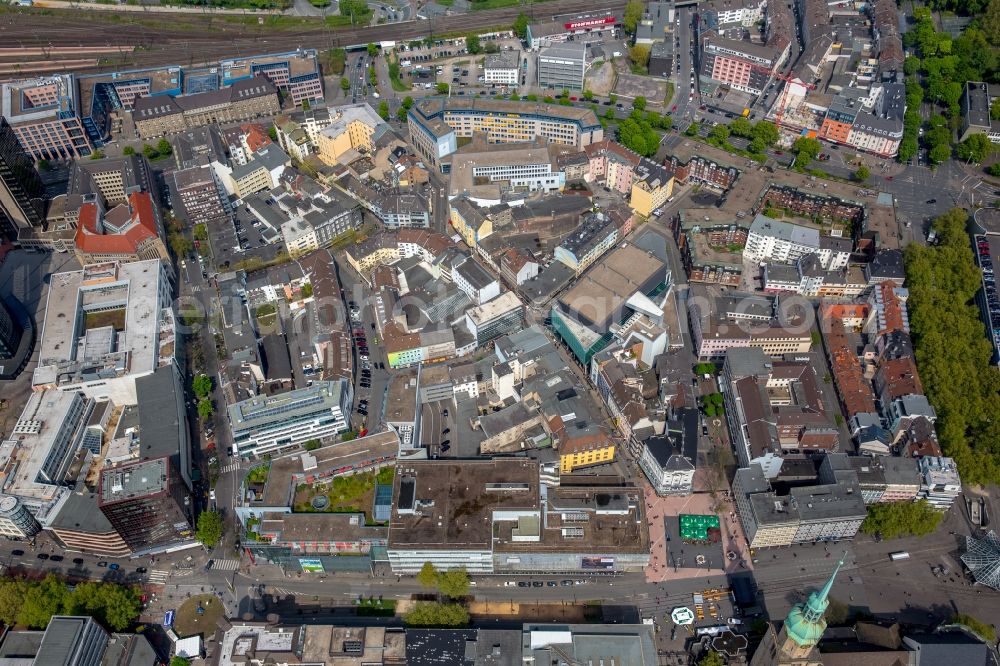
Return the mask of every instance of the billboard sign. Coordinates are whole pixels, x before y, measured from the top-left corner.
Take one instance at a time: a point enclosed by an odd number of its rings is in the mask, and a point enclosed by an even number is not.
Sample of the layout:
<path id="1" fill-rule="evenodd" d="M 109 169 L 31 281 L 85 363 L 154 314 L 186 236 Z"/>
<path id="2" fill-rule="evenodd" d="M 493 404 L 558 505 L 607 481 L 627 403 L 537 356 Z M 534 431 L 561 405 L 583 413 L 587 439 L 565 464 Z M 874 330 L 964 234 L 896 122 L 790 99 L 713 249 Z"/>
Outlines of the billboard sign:
<path id="1" fill-rule="evenodd" d="M 312 573 L 316 572 L 321 573 L 325 572 L 325 569 L 320 559 L 316 558 L 299 558 L 300 566 L 303 572 Z"/>
<path id="2" fill-rule="evenodd" d="M 165 613 L 163 625 L 164 627 L 169 628 L 172 626 L 174 620 L 175 614 L 175 610 L 167 610 Z"/>
<path id="3" fill-rule="evenodd" d="M 604 17 L 570 22 L 564 24 L 565 29 L 570 30 L 575 30 L 599 27 L 616 24 L 616 20 L 614 16 L 608 16 Z"/>
<path id="4" fill-rule="evenodd" d="M 586 569 L 594 569 L 607 570 L 614 569 L 615 559 L 611 557 L 583 557 L 581 561 L 581 568 Z"/>

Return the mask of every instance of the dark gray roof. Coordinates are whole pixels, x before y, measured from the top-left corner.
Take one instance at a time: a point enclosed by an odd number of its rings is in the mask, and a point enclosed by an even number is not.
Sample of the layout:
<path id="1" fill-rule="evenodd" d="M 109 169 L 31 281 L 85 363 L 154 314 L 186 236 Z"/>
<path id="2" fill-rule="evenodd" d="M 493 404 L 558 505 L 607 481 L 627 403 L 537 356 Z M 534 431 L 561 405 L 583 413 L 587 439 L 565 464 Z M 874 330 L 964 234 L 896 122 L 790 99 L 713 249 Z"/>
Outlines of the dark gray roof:
<path id="1" fill-rule="evenodd" d="M 476 630 L 431 629 L 427 630 L 406 630 L 406 661 L 411 666 L 471 666 L 475 663 L 477 634 Z"/>
<path id="2" fill-rule="evenodd" d="M 280 334 L 271 334 L 262 338 L 261 343 L 265 377 L 269 381 L 283 381 L 292 379 L 292 371 L 288 348 L 284 336 Z"/>
<path id="3" fill-rule="evenodd" d="M 56 616 L 51 619 L 44 633 L 40 647 L 34 663 L 50 666 L 69 666 L 77 664 L 77 653 L 78 642 L 82 641 L 90 623 L 96 624 L 92 618 L 82 617 Z M 101 634 L 105 632 L 98 628 Z"/>
<path id="4" fill-rule="evenodd" d="M 482 289 L 496 280 L 474 259 L 468 259 L 458 266 L 457 270 L 464 279 L 476 289 Z"/>
<path id="5" fill-rule="evenodd" d="M 133 118 L 137 121 L 147 120 L 188 111 L 196 111 L 201 108 L 237 102 L 246 99 L 276 94 L 278 89 L 263 75 L 258 75 L 252 78 L 238 81 L 228 88 L 178 97 L 164 95 L 139 97 L 135 100 L 133 108 Z"/>
<path id="6" fill-rule="evenodd" d="M 939 634 L 913 635 L 905 637 L 904 642 L 909 648 L 917 652 L 917 666 L 947 666 L 951 664 L 960 664 L 964 666 L 986 666 L 993 663 L 989 648 L 983 643 L 961 632 L 948 632 Z"/>
<path id="7" fill-rule="evenodd" d="M 186 432 L 186 424 L 179 420 L 184 413 L 184 397 L 177 372 L 171 365 L 158 368 L 153 374 L 136 379 L 136 387 L 138 398 L 140 429 L 140 459 L 168 456 L 178 470 L 182 470 L 180 448 L 189 445 L 180 439 L 182 432 Z"/>

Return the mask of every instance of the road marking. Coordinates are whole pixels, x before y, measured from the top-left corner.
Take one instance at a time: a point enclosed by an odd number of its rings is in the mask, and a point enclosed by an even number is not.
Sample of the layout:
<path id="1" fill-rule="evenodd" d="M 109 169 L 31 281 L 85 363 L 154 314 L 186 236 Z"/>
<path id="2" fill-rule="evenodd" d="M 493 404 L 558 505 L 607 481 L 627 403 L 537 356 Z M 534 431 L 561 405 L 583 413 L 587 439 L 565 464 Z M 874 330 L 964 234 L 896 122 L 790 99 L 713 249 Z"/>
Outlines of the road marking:
<path id="1" fill-rule="evenodd" d="M 221 468 L 220 472 L 224 474 L 238 470 L 241 466 L 241 462 L 232 463 L 228 464 Z"/>
<path id="2" fill-rule="evenodd" d="M 231 559 L 224 559 L 220 560 L 216 560 L 213 566 L 213 569 L 225 571 L 229 571 L 236 570 L 239 566 L 239 561 Z"/>
<path id="3" fill-rule="evenodd" d="M 170 575 L 170 572 L 161 570 L 153 570 L 149 572 L 148 577 L 149 582 L 155 584 L 165 584 L 167 579 Z"/>

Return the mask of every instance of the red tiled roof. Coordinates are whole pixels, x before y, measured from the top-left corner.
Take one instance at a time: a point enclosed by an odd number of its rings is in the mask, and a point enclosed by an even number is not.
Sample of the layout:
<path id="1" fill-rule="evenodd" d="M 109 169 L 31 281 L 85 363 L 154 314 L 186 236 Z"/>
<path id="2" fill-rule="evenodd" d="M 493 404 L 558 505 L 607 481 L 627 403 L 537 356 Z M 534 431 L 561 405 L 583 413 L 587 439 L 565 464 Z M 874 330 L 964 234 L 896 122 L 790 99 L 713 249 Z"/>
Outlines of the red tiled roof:
<path id="1" fill-rule="evenodd" d="M 261 125 L 254 123 L 247 123 L 241 126 L 241 130 L 245 133 L 247 146 L 251 152 L 257 152 L 259 149 L 272 143 L 266 130 Z"/>
<path id="2" fill-rule="evenodd" d="M 98 227 L 100 211 L 96 203 L 85 203 L 80 208 L 78 225 L 75 237 L 75 245 L 82 253 L 96 255 L 135 255 L 142 244 L 159 236 L 151 195 L 146 192 L 135 192 L 129 195 L 127 204 L 121 204 L 118 208 L 127 207 L 130 223 L 122 233 L 103 233 Z"/>

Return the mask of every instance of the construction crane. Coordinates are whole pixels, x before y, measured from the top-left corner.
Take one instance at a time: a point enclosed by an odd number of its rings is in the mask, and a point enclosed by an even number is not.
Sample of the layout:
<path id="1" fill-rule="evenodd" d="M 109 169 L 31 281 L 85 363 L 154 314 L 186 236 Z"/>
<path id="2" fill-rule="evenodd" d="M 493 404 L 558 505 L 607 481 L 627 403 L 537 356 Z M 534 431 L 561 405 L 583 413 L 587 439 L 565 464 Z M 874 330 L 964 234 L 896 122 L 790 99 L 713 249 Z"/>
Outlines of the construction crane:
<path id="1" fill-rule="evenodd" d="M 784 74 L 780 72 L 761 65 L 750 63 L 750 68 L 767 73 L 769 77 L 783 81 L 784 85 L 782 93 L 775 117 L 775 123 L 778 127 L 782 127 L 782 120 L 790 84 L 794 82 L 798 85 L 801 85 L 809 90 L 815 90 L 817 85 L 804 82 L 796 76 L 789 74 Z"/>

